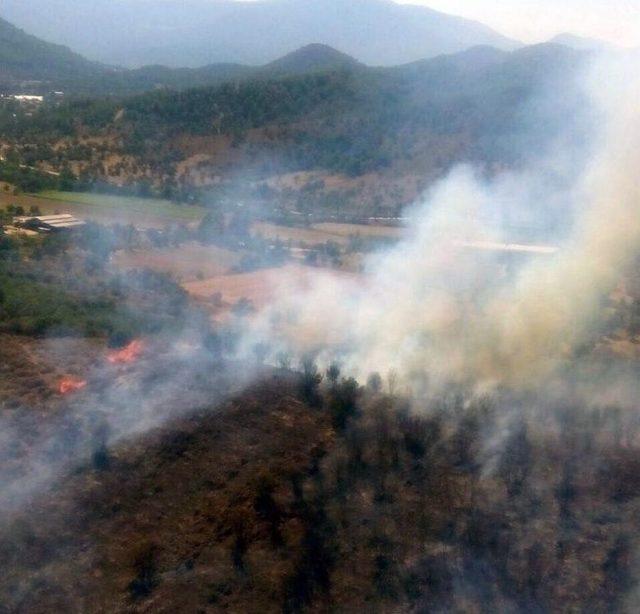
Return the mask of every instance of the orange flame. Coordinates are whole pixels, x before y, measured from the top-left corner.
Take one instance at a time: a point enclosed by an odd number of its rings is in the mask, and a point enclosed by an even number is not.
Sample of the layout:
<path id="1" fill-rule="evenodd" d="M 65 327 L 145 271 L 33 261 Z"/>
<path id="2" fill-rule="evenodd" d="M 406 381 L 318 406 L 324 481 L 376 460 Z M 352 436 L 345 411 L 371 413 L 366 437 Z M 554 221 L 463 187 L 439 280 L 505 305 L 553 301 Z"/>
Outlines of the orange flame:
<path id="1" fill-rule="evenodd" d="M 86 381 L 81 379 L 70 376 L 66 376 L 59 383 L 58 390 L 59 394 L 64 395 L 68 395 L 75 392 L 79 391 L 86 387 L 87 383 Z"/>
<path id="2" fill-rule="evenodd" d="M 134 340 L 122 349 L 115 351 L 109 353 L 107 357 L 108 362 L 112 364 L 128 364 L 134 362 L 139 359 L 145 348 L 144 342 L 140 340 Z"/>

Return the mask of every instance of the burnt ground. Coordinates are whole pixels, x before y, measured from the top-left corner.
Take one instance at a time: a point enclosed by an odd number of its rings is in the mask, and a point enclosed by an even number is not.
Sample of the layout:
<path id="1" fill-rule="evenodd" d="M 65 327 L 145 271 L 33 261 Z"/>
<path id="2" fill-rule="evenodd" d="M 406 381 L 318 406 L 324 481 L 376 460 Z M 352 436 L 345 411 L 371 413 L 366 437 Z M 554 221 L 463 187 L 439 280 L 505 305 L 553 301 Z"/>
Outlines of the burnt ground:
<path id="1" fill-rule="evenodd" d="M 32 496 L 46 487 L 48 483 L 83 463 L 105 454 L 106 449 L 130 440 L 169 421 L 203 407 L 215 407 L 236 390 L 243 387 L 256 370 L 251 366 L 225 365 L 219 358 L 189 337 L 157 337 L 138 340 L 141 350 L 122 361 L 122 356 L 113 362 L 114 351 L 102 340 L 29 338 L 4 335 L 0 341 L 0 351 L 2 376 L 0 384 L 0 472 L 2 490 L 0 512 L 7 513 L 27 505 Z M 70 380 L 81 384 L 66 395 L 61 384 Z"/>
<path id="2" fill-rule="evenodd" d="M 57 485 L 24 517 L 4 528 L 1 549 L 3 561 L 2 600 L 12 611 L 35 612 L 67 611 L 181 611 L 216 610 L 219 602 L 240 612 L 251 602 L 269 604 L 279 589 L 274 579 L 291 573 L 291 560 L 273 548 L 267 523 L 256 520 L 255 494 L 265 483 L 272 485 L 283 505 L 292 503 L 289 480 L 307 473 L 332 440 L 323 416 L 309 411 L 286 391 L 286 385 L 266 382 L 220 408 L 198 412 L 157 431 L 134 444 L 115 448 L 110 455 L 108 470 L 83 467 Z M 302 529 L 295 517 L 282 519 L 281 533 L 293 542 L 299 541 Z M 240 564 L 230 554 L 235 547 L 248 570 L 255 565 L 263 571 L 259 576 L 239 571 Z M 153 573 L 139 570 L 146 564 L 153 568 Z M 251 544 L 241 556 L 242 543 Z"/>
<path id="3" fill-rule="evenodd" d="M 98 404 L 110 425 L 134 426 L 132 433 L 106 436 L 89 450 L 69 444 L 75 463 L 60 463 L 58 474 L 48 475 L 25 506 L 4 510 L 0 527 L 0 602 L 6 612 L 451 612 L 634 611 L 638 515 L 640 511 L 640 433 L 635 411 L 504 395 L 476 400 L 455 389 L 438 399 L 412 406 L 373 387 L 362 389 L 347 381 L 317 385 L 294 373 L 263 371 L 254 383 L 238 391 L 216 364 L 198 360 L 201 370 L 186 370 L 159 349 L 129 371 L 88 373 L 88 388 L 67 401 L 42 396 L 41 424 L 54 412 L 76 416 Z M 159 422 L 112 422 L 121 395 L 104 394 L 114 386 L 139 401 L 154 396 L 156 404 L 138 406 L 142 413 L 159 410 Z M 165 386 L 170 371 L 180 386 Z M 37 351 L 36 340 L 24 346 Z M 169 405 L 180 411 L 164 413 Z"/>
<path id="4" fill-rule="evenodd" d="M 0 409 L 5 412 L 24 407 L 53 410 L 56 406 L 58 384 L 60 379 L 66 375 L 73 374 L 80 376 L 86 375 L 99 361 L 104 351 L 104 343 L 77 339 L 44 340 L 27 337 L 8 335 L 0 335 Z"/>

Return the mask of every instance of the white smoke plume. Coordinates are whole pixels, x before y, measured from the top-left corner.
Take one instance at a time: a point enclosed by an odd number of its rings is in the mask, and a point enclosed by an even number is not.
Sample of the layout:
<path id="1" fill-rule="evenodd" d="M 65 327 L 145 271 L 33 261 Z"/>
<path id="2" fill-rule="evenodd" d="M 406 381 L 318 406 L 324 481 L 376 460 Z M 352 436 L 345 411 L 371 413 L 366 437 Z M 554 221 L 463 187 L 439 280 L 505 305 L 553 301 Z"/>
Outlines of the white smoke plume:
<path id="1" fill-rule="evenodd" d="M 363 376 L 372 371 L 384 373 L 392 369 L 404 375 L 427 374 L 432 380 L 472 382 L 479 387 L 534 385 L 569 360 L 572 351 L 589 338 L 597 324 L 602 300 L 612 291 L 640 248 L 640 74 L 637 56 L 599 60 L 585 80 L 585 88 L 594 107 L 590 145 L 593 151 L 570 187 L 539 189 L 545 178 L 539 169 L 501 175 L 487 182 L 470 167 L 457 168 L 415 208 L 406 238 L 391 250 L 368 259 L 364 276 L 351 279 L 323 273 L 302 289 L 292 280 L 284 280 L 279 299 L 257 316 L 247 343 L 266 338 L 283 350 L 298 354 L 315 350 L 324 363 L 338 358 L 348 372 Z M 510 242 L 508 234 L 486 219 L 496 208 L 545 208 L 540 198 L 561 203 L 576 215 L 570 231 L 554 253 L 533 257 L 510 274 L 497 264 L 497 257 L 463 247 L 465 242 Z M 568 159 L 572 151 L 553 151 L 551 159 Z"/>

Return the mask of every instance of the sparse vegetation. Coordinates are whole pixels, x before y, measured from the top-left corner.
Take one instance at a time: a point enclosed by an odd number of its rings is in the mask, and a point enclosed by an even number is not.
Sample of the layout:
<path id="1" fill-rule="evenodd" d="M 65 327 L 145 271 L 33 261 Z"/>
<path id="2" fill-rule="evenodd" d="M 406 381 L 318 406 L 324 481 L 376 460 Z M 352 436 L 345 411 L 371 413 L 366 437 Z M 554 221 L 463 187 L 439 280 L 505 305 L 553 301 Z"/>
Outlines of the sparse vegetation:
<path id="1" fill-rule="evenodd" d="M 91 475 L 71 477 L 55 496 L 61 508 L 46 521 L 58 530 L 43 532 L 36 526 L 1 534 L 4 565 L 23 566 L 35 548 L 47 547 L 49 554 L 32 568 L 34 582 L 54 560 L 61 580 L 82 574 L 89 584 L 70 583 L 59 599 L 69 609 L 89 589 L 98 602 L 111 604 L 118 593 L 143 609 L 151 598 L 177 610 L 205 608 L 296 612 L 328 607 L 353 612 L 366 602 L 370 611 L 434 611 L 476 609 L 532 611 L 620 608 L 633 580 L 634 523 L 639 499 L 633 414 L 601 408 L 570 407 L 523 401 L 522 410 L 513 411 L 514 398 L 475 399 L 458 390 L 408 407 L 407 400 L 347 381 L 319 387 L 317 373 L 309 361 L 301 374 L 264 382 L 238 398 L 221 416 L 205 413 L 164 429 L 163 435 L 120 449 L 99 484 L 89 485 Z M 96 558 L 60 557 L 57 553 L 74 547 L 74 535 L 63 528 L 64 519 L 74 508 L 78 488 L 95 503 L 81 519 L 83 533 L 101 538 L 95 546 L 102 555 Z M 295 390 L 307 396 L 306 380 L 318 394 L 311 407 L 295 399 Z M 37 609 L 50 598 L 35 589 L 29 593 L 28 604 Z M 11 576 L 4 576 L 0 589 L 5 603 L 10 603 Z M 144 538 L 146 517 L 154 517 L 153 544 Z M 132 571 L 127 585 L 120 580 L 123 569 Z M 181 432 L 179 451 L 175 443 L 175 428 Z M 610 437 L 621 428 L 625 440 Z"/>

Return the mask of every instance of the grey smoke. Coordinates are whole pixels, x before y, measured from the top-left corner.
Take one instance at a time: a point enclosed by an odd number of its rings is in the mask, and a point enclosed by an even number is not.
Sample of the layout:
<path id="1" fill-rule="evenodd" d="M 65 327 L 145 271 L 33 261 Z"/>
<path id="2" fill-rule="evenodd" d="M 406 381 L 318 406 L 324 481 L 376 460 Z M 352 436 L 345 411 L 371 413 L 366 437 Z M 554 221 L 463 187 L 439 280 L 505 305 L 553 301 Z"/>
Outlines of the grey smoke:
<path id="1" fill-rule="evenodd" d="M 259 315 L 250 336 L 269 339 L 295 353 L 316 351 L 325 362 L 338 357 L 350 372 L 362 376 L 372 371 L 428 374 L 433 380 L 472 382 L 480 389 L 502 385 L 535 386 L 552 373 L 570 363 L 573 351 L 592 336 L 599 322 L 601 300 L 612 291 L 637 254 L 640 243 L 640 184 L 636 178 L 640 162 L 640 84 L 637 55 L 599 58 L 585 77 L 583 86 L 593 106 L 589 155 L 569 172 L 570 186 L 552 184 L 541 192 L 545 177 L 540 168 L 500 174 L 488 180 L 472 168 L 457 167 L 412 209 L 412 222 L 404 240 L 391 250 L 369 258 L 364 276 L 353 281 L 320 272 L 311 286 L 292 291 L 296 280 L 285 280 L 277 301 Z M 555 255 L 532 259 L 510 273 L 458 245 L 470 241 L 511 242 L 504 229 L 492 221 L 491 212 L 512 206 L 535 212 L 541 199 L 564 204 L 570 228 Z M 552 160 L 570 160 L 573 153 L 560 138 L 556 150 L 548 153 Z"/>

